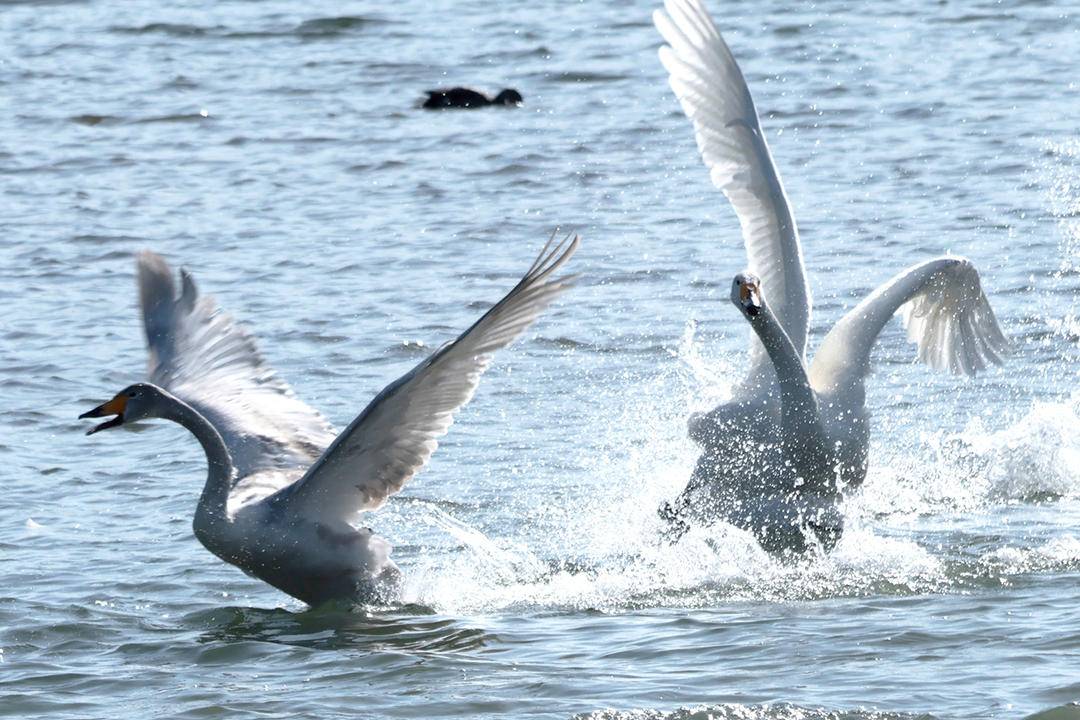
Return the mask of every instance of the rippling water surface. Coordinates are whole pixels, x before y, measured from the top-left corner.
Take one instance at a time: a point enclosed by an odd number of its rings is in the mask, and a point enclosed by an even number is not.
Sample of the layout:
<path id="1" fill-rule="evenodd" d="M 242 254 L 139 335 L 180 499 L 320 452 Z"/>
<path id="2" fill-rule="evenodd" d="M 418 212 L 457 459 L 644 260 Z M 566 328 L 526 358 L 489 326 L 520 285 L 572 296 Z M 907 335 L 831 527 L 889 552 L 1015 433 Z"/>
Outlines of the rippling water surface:
<path id="1" fill-rule="evenodd" d="M 0 714 L 28 717 L 173 717 L 1015 718 L 1076 718 L 1080 684 L 1080 396 L 1079 392 L 1080 158 L 1077 18 L 1058 6 L 1033 2 L 711 3 L 746 73 L 800 224 L 816 303 L 814 337 L 896 269 L 949 250 L 975 261 L 1016 351 L 1006 368 L 963 382 L 916 365 L 898 324 L 883 335 L 868 398 L 876 419 L 870 479 L 849 506 L 852 528 L 832 556 L 799 567 L 777 564 L 729 527 L 695 531 L 673 548 L 656 543 L 655 505 L 681 488 L 696 458 L 684 418 L 722 398 L 741 373 L 744 324 L 726 300 L 730 279 L 746 262 L 729 203 L 712 188 L 657 58 L 650 3 L 339 2 L 0 2 L 0 303 L 0 483 Z M 141 375 L 146 361 L 136 308 L 133 253 L 149 247 L 190 268 L 200 283 L 259 336 L 265 354 L 303 397 L 343 427 L 377 390 L 466 325 L 514 282 L 556 224 L 582 232 L 581 284 L 497 361 L 427 469 L 368 523 L 392 541 L 408 579 L 409 605 L 391 609 L 320 608 L 314 612 L 213 558 L 194 541 L 189 524 L 206 468 L 196 443 L 171 424 L 86 438 L 74 416 Z M 525 108 L 461 113 L 419 112 L 421 90 L 453 83 L 522 90 Z"/>

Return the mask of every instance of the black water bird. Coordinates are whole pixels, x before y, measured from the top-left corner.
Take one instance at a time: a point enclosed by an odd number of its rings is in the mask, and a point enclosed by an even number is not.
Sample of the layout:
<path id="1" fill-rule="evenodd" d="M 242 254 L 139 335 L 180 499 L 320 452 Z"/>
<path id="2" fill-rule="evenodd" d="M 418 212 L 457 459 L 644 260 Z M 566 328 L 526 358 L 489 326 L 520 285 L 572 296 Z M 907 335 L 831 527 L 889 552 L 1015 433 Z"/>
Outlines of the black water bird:
<path id="1" fill-rule="evenodd" d="M 429 90 L 427 98 L 421 106 L 426 109 L 471 109 L 497 105 L 512 107 L 520 106 L 523 102 L 523 97 L 517 90 L 508 88 L 501 91 L 493 99 L 480 92 L 469 88 L 459 87 Z"/>

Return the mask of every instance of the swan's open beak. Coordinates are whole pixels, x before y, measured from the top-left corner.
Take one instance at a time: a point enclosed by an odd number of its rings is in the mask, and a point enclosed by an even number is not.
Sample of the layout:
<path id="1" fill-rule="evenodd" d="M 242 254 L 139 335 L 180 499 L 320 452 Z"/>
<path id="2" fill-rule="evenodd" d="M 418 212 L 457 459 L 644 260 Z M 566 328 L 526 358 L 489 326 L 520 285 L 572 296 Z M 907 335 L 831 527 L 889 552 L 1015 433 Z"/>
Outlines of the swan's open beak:
<path id="1" fill-rule="evenodd" d="M 116 416 L 111 419 L 97 425 L 87 431 L 86 435 L 91 435 L 99 431 L 122 425 L 124 421 L 123 413 L 126 408 L 126 403 L 127 399 L 125 395 L 118 395 L 109 401 L 91 410 L 80 415 L 78 419 L 90 418 L 94 418 L 112 415 Z"/>
<path id="2" fill-rule="evenodd" d="M 752 317 L 757 315 L 762 307 L 760 293 L 757 283 L 747 282 L 741 285 L 739 289 L 740 295 L 740 299 L 748 315 Z"/>

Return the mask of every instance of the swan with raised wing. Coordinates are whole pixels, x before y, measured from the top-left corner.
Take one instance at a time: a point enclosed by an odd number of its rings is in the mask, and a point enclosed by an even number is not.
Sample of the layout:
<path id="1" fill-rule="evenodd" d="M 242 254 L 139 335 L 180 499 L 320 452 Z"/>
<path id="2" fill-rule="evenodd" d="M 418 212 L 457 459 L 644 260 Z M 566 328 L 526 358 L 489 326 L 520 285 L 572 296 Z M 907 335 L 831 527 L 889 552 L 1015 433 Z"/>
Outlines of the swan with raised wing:
<path id="1" fill-rule="evenodd" d="M 234 323 L 209 296 L 200 296 L 190 275 L 182 271 L 179 296 L 170 269 L 160 257 L 144 252 L 138 259 L 141 302 L 150 354 L 150 382 L 135 383 L 80 418 L 114 416 L 89 430 L 88 434 L 150 418 L 170 419 L 192 432 L 203 448 L 210 467 L 192 524 L 197 539 L 217 557 L 313 606 L 331 600 L 386 602 L 398 598 L 401 576 L 385 540 L 353 525 L 360 513 L 377 509 L 425 465 L 459 408 L 470 400 L 494 352 L 515 340 L 574 279 L 554 276 L 578 248 L 578 237 L 552 239 L 518 284 L 465 332 L 383 389 L 338 437 L 321 415 L 303 403 L 261 358 L 250 335 Z"/>
<path id="2" fill-rule="evenodd" d="M 871 369 L 870 353 L 878 335 L 894 314 L 901 313 L 920 360 L 935 368 L 968 375 L 1000 362 L 1008 347 L 972 264 L 959 256 L 935 258 L 904 270 L 869 295 L 831 329 L 808 366 L 806 356 L 811 300 L 796 223 L 763 133 L 751 94 L 733 54 L 699 0 L 667 0 L 653 20 L 667 44 L 659 52 L 674 92 L 694 127 L 698 147 L 715 185 L 727 196 L 739 219 L 751 271 L 735 277 L 731 298 L 752 326 L 745 380 L 733 390 L 732 399 L 707 413 L 690 416 L 689 435 L 704 448 L 690 481 L 676 500 L 659 508 L 675 539 L 692 526 L 721 519 L 752 532 L 768 552 L 802 552 L 814 546 L 829 551 L 843 533 L 843 517 L 838 506 L 844 490 L 859 487 L 867 474 L 869 431 L 864 382 Z"/>

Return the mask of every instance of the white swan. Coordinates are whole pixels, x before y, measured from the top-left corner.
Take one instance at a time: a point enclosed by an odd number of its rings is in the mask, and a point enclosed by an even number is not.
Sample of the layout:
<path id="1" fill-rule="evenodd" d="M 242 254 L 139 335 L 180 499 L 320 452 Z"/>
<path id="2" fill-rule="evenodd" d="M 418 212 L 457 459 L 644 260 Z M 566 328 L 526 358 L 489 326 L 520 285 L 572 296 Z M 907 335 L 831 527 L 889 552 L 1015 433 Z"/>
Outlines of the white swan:
<path id="1" fill-rule="evenodd" d="M 200 297 L 189 274 L 182 272 L 182 287 L 178 297 L 169 268 L 159 256 L 147 252 L 139 256 L 140 291 L 150 355 L 150 383 L 136 383 L 79 418 L 116 416 L 90 429 L 87 434 L 149 418 L 172 419 L 196 435 L 210 465 L 193 523 L 195 535 L 205 547 L 221 559 L 313 606 L 335 598 L 361 602 L 394 600 L 401 576 L 386 541 L 352 524 L 360 513 L 377 509 L 427 462 L 457 409 L 470 400 L 495 351 L 513 342 L 575 278 L 552 276 L 578 248 L 577 236 L 554 244 L 554 235 L 520 282 L 469 329 L 382 390 L 335 440 L 331 426 L 315 411 L 299 400 L 262 360 L 251 336 L 220 311 L 211 297 Z"/>
<path id="2" fill-rule="evenodd" d="M 857 487 L 866 476 L 869 433 L 864 384 L 870 369 L 870 351 L 881 329 L 898 310 L 921 360 L 935 368 L 971 375 L 1000 360 L 1008 346 L 970 261 L 956 257 L 936 258 L 906 269 L 877 289 L 838 322 L 822 342 L 807 371 L 806 352 L 811 300 L 795 221 L 764 136 L 749 89 L 730 50 L 699 0 L 666 0 L 665 11 L 655 10 L 653 21 L 668 45 L 660 48 L 660 59 L 669 74 L 670 84 L 693 125 L 700 152 L 715 185 L 728 197 L 739 219 L 752 273 L 736 276 L 732 298 L 752 325 L 748 376 L 734 391 L 732 401 L 690 419 L 689 434 L 705 448 L 688 486 L 674 503 L 660 508 L 678 536 L 688 528 L 687 522 L 706 522 L 720 518 L 754 532 L 767 551 L 802 550 L 819 542 L 827 551 L 842 534 L 843 520 L 836 506 L 843 489 Z"/>

